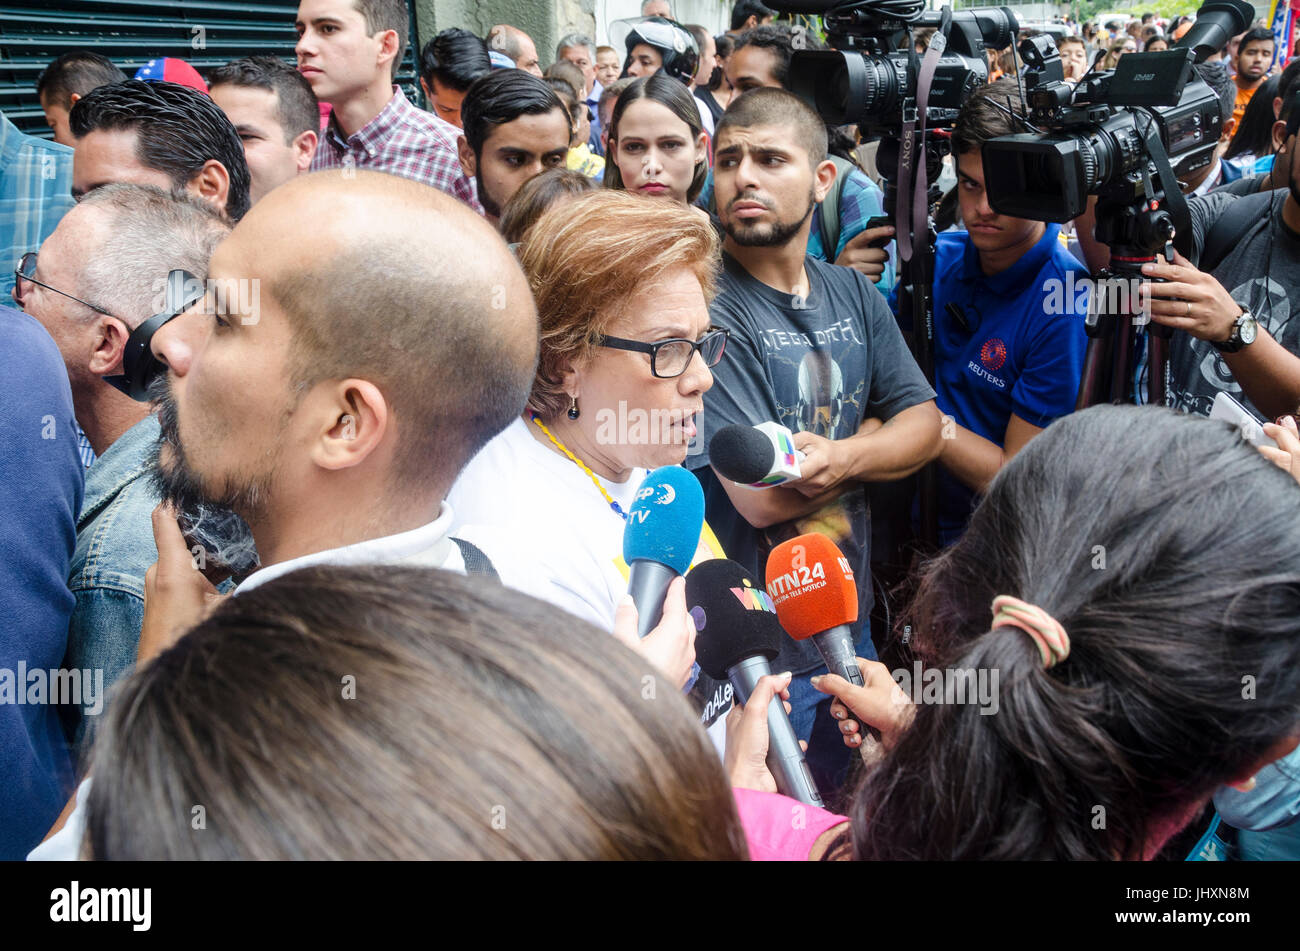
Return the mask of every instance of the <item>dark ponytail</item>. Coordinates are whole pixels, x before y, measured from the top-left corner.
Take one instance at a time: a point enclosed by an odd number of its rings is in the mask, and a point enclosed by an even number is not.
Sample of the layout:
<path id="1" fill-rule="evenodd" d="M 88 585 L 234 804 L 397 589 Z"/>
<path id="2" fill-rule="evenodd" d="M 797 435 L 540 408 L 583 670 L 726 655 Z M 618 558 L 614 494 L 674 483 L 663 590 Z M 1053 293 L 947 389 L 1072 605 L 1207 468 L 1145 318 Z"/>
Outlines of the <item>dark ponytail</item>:
<path id="1" fill-rule="evenodd" d="M 913 608 L 914 648 L 925 665 L 999 672 L 996 713 L 976 704 L 918 704 L 913 723 L 884 762 L 865 777 L 851 808 L 851 833 L 838 844 L 858 859 L 1098 859 L 1147 857 L 1221 785 L 1245 776 L 1300 724 L 1300 486 L 1222 423 L 1155 408 L 1106 406 L 1075 413 L 1053 424 L 998 474 L 961 541 L 928 565 Z M 1072 645 L 1064 662 L 1046 670 L 1033 639 L 1016 628 L 990 629 L 992 600 L 1010 594 L 1043 608 L 1064 626 Z"/>

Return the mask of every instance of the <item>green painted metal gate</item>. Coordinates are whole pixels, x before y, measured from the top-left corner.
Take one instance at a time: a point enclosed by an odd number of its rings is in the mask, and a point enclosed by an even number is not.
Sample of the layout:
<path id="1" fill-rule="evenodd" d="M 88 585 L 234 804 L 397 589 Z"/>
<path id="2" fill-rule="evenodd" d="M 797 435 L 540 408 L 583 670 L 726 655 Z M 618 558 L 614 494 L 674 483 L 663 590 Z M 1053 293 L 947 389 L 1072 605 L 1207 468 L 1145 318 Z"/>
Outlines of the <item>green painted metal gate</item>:
<path id="1" fill-rule="evenodd" d="M 35 90 L 36 80 L 46 65 L 59 54 L 76 49 L 91 49 L 112 59 L 129 77 L 149 59 L 171 55 L 187 60 L 203 74 L 232 59 L 256 53 L 277 55 L 294 62 L 296 3 L 226 2 L 219 0 L 32 0 L 12 3 L 0 0 L 0 110 L 23 131 L 50 138 Z M 408 51 L 398 78 L 409 99 L 419 101 L 414 22 L 412 18 Z"/>

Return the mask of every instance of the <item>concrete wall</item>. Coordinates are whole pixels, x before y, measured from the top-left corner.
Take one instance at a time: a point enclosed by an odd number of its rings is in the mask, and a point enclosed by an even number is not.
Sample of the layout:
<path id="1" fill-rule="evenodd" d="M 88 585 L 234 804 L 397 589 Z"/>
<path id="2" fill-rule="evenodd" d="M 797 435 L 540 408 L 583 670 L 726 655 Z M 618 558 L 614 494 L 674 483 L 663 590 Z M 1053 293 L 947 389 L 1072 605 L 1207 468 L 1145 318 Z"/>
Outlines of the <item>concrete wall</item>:
<path id="1" fill-rule="evenodd" d="M 556 41 L 568 32 L 595 33 L 594 0 L 413 0 L 419 41 L 422 46 L 439 31 L 452 27 L 462 27 L 484 37 L 494 24 L 507 23 L 522 29 L 532 37 L 537 47 L 539 59 L 544 68 L 553 61 Z"/>
<path id="2" fill-rule="evenodd" d="M 417 20 L 418 41 L 421 46 L 441 30 L 456 26 L 468 29 L 482 36 L 496 23 L 508 23 L 526 31 L 534 40 L 543 69 L 553 61 L 556 41 L 569 32 L 584 32 L 600 44 L 608 43 L 607 26 L 614 20 L 638 16 L 642 0 L 412 0 Z M 675 0 L 673 7 L 680 22 L 701 24 L 715 33 L 723 32 L 729 25 L 730 0 Z"/>

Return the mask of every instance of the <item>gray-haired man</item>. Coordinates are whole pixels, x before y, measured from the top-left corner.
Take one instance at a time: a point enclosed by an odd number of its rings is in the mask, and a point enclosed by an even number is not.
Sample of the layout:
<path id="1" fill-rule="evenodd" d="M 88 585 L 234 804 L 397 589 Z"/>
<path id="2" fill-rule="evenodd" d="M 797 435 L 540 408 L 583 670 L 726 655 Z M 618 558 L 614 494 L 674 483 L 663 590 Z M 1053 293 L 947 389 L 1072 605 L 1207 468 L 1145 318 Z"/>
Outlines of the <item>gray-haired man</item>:
<path id="1" fill-rule="evenodd" d="M 68 371 L 76 416 L 98 457 L 88 471 L 68 584 L 77 600 L 70 623 L 65 669 L 102 670 L 104 690 L 134 663 L 143 614 L 144 574 L 157 557 L 150 516 L 160 497 L 148 477 L 159 437 L 159 423 L 146 403 L 136 402 L 103 379 L 121 373 L 130 332 L 162 308 L 164 278 L 174 268 L 205 278 L 211 251 L 230 230 L 223 218 L 198 199 L 149 186 L 113 184 L 93 190 L 63 218 L 32 261 L 28 258 L 18 290 L 25 311 L 40 321 L 55 340 Z M 81 714 L 67 724 L 71 738 L 80 742 L 86 725 Z M 80 713 L 97 712 L 101 697 L 83 703 Z"/>
<path id="2" fill-rule="evenodd" d="M 579 33 L 570 33 L 561 38 L 556 49 L 556 60 L 566 60 L 572 63 L 582 71 L 586 83 L 583 94 L 591 125 L 588 144 L 592 151 L 600 156 L 604 154 L 601 142 L 601 126 L 598 106 L 603 87 L 596 77 L 596 45 L 589 36 Z"/>

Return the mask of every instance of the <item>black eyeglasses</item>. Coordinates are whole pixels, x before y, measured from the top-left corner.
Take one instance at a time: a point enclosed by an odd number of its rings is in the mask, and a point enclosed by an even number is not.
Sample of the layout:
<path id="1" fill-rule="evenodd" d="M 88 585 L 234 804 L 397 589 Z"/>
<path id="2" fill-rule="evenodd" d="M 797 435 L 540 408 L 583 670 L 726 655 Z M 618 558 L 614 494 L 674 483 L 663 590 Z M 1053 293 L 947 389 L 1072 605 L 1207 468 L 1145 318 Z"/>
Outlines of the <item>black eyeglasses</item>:
<path id="1" fill-rule="evenodd" d="M 25 281 L 42 287 L 55 293 L 68 298 L 98 313 L 108 316 L 116 316 L 105 309 L 62 291 L 36 279 L 34 275 L 37 267 L 37 252 L 27 252 L 20 258 L 18 266 L 15 270 L 15 282 L 19 290 L 19 298 L 22 299 L 21 283 Z"/>
<path id="2" fill-rule="evenodd" d="M 723 356 L 729 331 L 723 327 L 708 331 L 697 341 L 675 338 L 651 344 L 617 337 L 601 336 L 597 338 L 596 345 L 607 348 L 651 354 L 651 371 L 653 376 L 666 379 L 678 377 L 686 371 L 697 350 L 707 367 L 717 366 Z"/>

